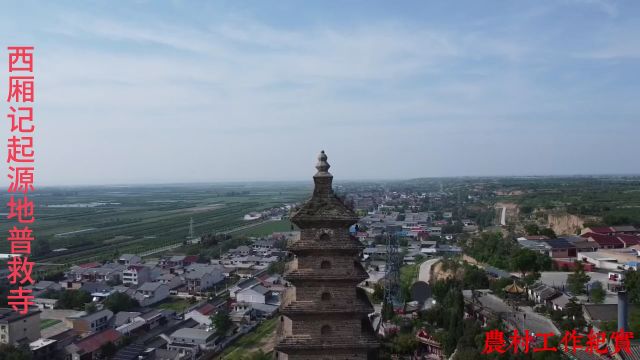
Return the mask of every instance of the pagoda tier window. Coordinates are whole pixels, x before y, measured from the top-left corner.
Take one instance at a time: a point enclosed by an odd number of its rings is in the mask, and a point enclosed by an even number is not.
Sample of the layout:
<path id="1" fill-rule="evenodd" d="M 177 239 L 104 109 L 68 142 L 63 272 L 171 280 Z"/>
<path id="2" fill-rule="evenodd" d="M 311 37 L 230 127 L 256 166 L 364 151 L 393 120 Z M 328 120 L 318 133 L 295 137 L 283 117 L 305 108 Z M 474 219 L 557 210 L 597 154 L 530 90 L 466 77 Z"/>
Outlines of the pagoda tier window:
<path id="1" fill-rule="evenodd" d="M 331 327 L 328 325 L 323 325 L 321 328 L 321 335 L 330 335 L 332 331 Z"/>

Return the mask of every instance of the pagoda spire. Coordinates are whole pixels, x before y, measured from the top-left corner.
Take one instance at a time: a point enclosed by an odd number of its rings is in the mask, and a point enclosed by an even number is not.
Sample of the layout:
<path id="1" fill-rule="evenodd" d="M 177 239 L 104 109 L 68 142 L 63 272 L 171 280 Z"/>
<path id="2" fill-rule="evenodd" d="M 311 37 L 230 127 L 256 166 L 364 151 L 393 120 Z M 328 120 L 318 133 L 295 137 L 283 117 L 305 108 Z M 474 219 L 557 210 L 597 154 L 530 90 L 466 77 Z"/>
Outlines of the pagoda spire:
<path id="1" fill-rule="evenodd" d="M 317 173 L 313 176 L 314 186 L 314 190 L 311 198 L 298 209 L 291 217 L 291 221 L 299 227 L 303 228 L 308 227 L 312 227 L 313 224 L 317 225 L 321 223 L 326 225 L 332 222 L 334 226 L 352 225 L 358 221 L 357 215 L 342 202 L 334 192 L 332 185 L 333 175 L 328 171 L 330 167 L 325 152 L 321 151 L 318 157 L 318 161 L 316 165 Z"/>
<path id="2" fill-rule="evenodd" d="M 314 196 L 321 195 L 328 195 L 333 193 L 332 184 L 333 175 L 328 171 L 330 167 L 329 163 L 327 161 L 327 156 L 323 149 L 318 156 L 318 162 L 316 166 L 317 172 L 313 177 L 315 186 L 314 191 Z"/>

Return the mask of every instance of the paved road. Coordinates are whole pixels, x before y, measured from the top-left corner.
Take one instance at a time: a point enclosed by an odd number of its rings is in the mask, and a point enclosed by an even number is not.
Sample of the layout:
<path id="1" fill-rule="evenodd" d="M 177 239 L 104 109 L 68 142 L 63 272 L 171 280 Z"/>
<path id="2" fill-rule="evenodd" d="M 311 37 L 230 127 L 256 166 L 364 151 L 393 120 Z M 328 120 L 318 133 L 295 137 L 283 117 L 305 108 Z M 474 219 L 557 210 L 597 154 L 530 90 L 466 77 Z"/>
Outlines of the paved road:
<path id="1" fill-rule="evenodd" d="M 428 283 L 430 282 L 430 279 L 431 267 L 441 260 L 441 258 L 433 258 L 435 259 L 430 259 L 424 262 L 420 265 L 418 280 L 421 281 Z"/>
<path id="2" fill-rule="evenodd" d="M 551 332 L 556 334 L 560 333 L 551 320 L 535 312 L 530 307 L 522 307 L 517 311 L 507 304 L 500 298 L 492 294 L 485 294 L 477 298 L 482 307 L 497 315 L 501 315 L 503 319 L 507 321 L 512 327 L 516 326 L 521 333 L 526 329 L 537 334 L 542 333 L 547 333 Z"/>

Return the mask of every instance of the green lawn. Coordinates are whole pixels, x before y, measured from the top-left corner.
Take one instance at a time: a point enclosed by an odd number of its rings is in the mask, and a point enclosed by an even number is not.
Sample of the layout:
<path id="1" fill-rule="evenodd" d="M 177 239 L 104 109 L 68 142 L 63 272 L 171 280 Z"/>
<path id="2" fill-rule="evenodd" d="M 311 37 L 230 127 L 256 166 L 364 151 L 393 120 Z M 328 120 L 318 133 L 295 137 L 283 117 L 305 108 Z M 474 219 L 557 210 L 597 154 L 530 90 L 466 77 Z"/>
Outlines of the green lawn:
<path id="1" fill-rule="evenodd" d="M 277 323 L 277 317 L 265 321 L 258 326 L 253 332 L 242 337 L 230 347 L 225 350 L 222 355 L 225 360 L 240 360 L 245 356 L 252 352 L 258 351 L 264 345 L 269 342 L 270 338 L 274 335 Z"/>
<path id="2" fill-rule="evenodd" d="M 156 306 L 157 308 L 164 309 L 172 310 L 178 312 L 176 313 L 181 313 L 186 309 L 192 305 L 194 305 L 187 300 L 188 299 L 175 298 L 173 297 L 168 300 Z"/>
<path id="3" fill-rule="evenodd" d="M 40 329 L 43 330 L 56 324 L 61 322 L 61 320 L 53 319 L 43 319 L 41 320 Z"/>

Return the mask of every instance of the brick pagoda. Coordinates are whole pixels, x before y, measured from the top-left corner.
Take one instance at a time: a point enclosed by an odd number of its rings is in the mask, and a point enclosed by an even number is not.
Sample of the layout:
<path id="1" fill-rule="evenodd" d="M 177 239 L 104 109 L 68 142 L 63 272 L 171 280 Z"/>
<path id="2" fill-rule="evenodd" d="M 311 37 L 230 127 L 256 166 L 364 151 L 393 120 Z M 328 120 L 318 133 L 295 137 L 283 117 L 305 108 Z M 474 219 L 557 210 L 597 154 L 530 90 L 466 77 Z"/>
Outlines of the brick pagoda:
<path id="1" fill-rule="evenodd" d="M 378 344 L 368 316 L 374 310 L 365 292 L 356 286 L 369 277 L 359 261 L 363 245 L 349 233 L 349 227 L 358 221 L 358 217 L 334 193 L 332 187 L 333 176 L 328 172 L 330 166 L 327 162 L 327 157 L 323 150 L 318 158 L 317 171 L 313 178 L 315 185 L 312 197 L 290 218 L 301 230 L 300 239 L 290 244 L 288 250 L 295 256 L 284 276 L 294 287 L 283 296 L 276 357 L 281 360 L 370 359 L 376 358 Z"/>

